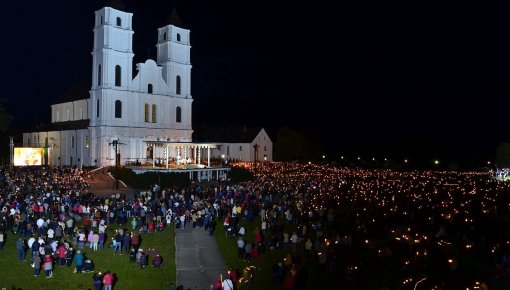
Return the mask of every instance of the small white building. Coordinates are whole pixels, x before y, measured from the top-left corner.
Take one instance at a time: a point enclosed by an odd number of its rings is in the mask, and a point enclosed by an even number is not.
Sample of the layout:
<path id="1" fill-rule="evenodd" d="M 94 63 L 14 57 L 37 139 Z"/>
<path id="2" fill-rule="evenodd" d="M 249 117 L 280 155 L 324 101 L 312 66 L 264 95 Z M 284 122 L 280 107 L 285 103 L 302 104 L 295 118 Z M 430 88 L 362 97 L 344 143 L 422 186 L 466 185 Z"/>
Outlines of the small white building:
<path id="1" fill-rule="evenodd" d="M 226 128 L 202 128 L 196 131 L 194 137 L 195 141 L 204 142 L 213 142 L 218 145 L 217 148 L 211 150 L 211 154 L 212 158 L 234 161 L 252 162 L 257 161 L 273 161 L 273 143 L 264 128 L 232 127 Z"/>

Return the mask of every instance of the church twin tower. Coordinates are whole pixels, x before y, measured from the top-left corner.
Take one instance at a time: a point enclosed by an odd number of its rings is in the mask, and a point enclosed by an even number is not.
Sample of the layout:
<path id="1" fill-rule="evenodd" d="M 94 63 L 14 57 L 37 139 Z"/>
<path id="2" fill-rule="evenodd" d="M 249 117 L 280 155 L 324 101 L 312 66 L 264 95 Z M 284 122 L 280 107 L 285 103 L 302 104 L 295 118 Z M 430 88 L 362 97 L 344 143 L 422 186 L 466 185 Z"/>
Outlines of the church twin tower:
<path id="1" fill-rule="evenodd" d="M 192 138 L 191 116 L 192 112 L 190 47 L 190 31 L 171 24 L 158 29 L 157 46 L 157 63 L 150 59 L 133 67 L 133 43 L 132 14 L 111 8 L 105 7 L 95 12 L 92 82 L 90 93 L 89 113 L 91 134 L 91 139 L 97 142 L 91 149 L 92 156 L 105 155 L 112 138 L 122 142 L 123 137 L 132 144 L 122 151 L 123 155 L 141 158 L 145 156 L 143 141 L 161 139 L 179 142 L 191 142 Z M 93 152 L 98 150 L 103 152 Z"/>
<path id="2" fill-rule="evenodd" d="M 174 109 L 181 104 L 181 121 L 175 122 L 159 121 L 156 115 L 155 123 L 161 123 L 171 126 L 177 123 L 184 123 L 185 118 L 190 120 L 191 114 L 191 88 L 190 83 L 191 73 L 189 31 L 171 24 L 158 29 L 157 56 L 157 64 L 150 60 L 136 65 L 139 74 L 133 79 L 133 60 L 134 54 L 132 48 L 133 41 L 132 18 L 132 13 L 124 12 L 108 7 L 95 12 L 94 43 L 92 54 L 93 58 L 93 71 L 91 92 L 93 101 L 99 102 L 94 119 L 94 125 L 104 124 L 110 120 L 108 101 L 101 103 L 101 98 L 117 98 L 121 101 L 129 103 L 129 97 L 132 92 L 144 94 L 153 101 L 157 95 L 175 98 Z M 147 122 L 142 118 L 126 109 L 126 117 L 120 117 L 118 125 L 128 122 Z M 165 107 L 161 109 L 162 115 L 168 115 L 170 107 Z"/>

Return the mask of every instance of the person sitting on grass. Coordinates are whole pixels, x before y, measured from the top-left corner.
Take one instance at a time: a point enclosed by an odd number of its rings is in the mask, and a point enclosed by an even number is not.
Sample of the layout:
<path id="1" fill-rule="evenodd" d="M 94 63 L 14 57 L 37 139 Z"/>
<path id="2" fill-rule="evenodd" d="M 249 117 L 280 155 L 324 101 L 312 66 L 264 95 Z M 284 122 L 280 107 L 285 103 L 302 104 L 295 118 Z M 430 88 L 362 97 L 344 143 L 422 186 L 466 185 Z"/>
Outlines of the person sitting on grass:
<path id="1" fill-rule="evenodd" d="M 144 252 L 142 250 L 141 254 L 139 262 L 140 260 L 140 266 L 143 270 L 144 269 L 147 267 L 148 261 L 148 255 Z"/>
<path id="2" fill-rule="evenodd" d="M 162 262 L 162 258 L 159 254 L 155 256 L 153 260 L 153 267 L 158 268 L 161 266 Z"/>

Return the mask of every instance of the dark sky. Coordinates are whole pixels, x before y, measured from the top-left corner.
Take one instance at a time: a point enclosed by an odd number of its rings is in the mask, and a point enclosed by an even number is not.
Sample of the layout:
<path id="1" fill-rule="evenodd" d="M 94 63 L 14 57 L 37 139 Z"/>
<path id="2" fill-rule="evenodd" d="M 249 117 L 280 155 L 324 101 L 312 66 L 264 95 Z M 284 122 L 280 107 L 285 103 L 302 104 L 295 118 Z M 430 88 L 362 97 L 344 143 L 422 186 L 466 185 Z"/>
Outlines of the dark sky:
<path id="1" fill-rule="evenodd" d="M 191 30 L 193 116 L 194 128 L 204 124 L 240 124 L 262 126 L 275 130 L 282 126 L 316 130 L 320 136 L 328 138 L 330 147 L 369 147 L 375 150 L 395 150 L 409 143 L 420 143 L 440 151 L 453 149 L 479 155 L 492 155 L 500 142 L 510 140 L 507 122 L 510 102 L 510 43 L 507 39 L 510 31 L 506 7 L 433 4 L 379 3 L 342 4 L 335 1 L 224 1 L 188 1 L 177 1 L 176 5 L 185 27 Z M 3 6 L 4 16 L 0 18 L 3 39 L 0 51 L 4 65 L 3 86 L 8 111 L 15 116 L 15 124 L 31 124 L 49 121 L 51 103 L 76 83 L 90 82 L 94 11 L 105 2 L 97 0 L 9 2 Z M 135 61 L 140 63 L 150 56 L 154 59 L 157 28 L 167 24 L 173 1 L 147 0 L 125 0 L 124 5 L 133 15 Z"/>

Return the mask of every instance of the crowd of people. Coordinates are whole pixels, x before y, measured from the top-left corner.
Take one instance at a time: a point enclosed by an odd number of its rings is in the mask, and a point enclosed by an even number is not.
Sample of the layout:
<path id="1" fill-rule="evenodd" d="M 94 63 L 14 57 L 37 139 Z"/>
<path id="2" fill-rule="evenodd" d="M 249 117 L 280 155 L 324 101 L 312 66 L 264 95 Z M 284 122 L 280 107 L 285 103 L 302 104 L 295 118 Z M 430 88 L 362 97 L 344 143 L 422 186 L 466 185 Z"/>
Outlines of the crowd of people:
<path id="1" fill-rule="evenodd" d="M 133 200 L 127 200 L 122 194 L 100 199 L 89 192 L 83 170 L 68 168 L 27 168 L 2 172 L 4 186 L 0 193 L 0 250 L 4 242 L 4 233 L 14 233 L 20 237 L 17 243 L 18 259 L 25 260 L 25 253 L 29 248 L 35 276 L 39 275 L 38 269 L 45 270 L 45 277 L 52 277 L 54 263 L 78 268 L 84 258 L 77 258 L 86 246 L 93 251 L 111 246 L 113 255 L 126 254 L 142 268 L 161 265 L 163 258 L 156 253 L 150 265 L 147 250 L 140 249 L 140 233 L 157 231 L 172 223 L 177 232 L 186 225 L 205 228 L 211 236 L 220 227 L 231 240 L 241 260 L 256 264 L 258 258 L 272 251 L 282 251 L 285 258 L 273 264 L 272 282 L 281 289 L 303 289 L 313 280 L 331 281 L 345 289 L 412 289 L 418 285 L 428 289 L 447 289 L 481 287 L 491 283 L 504 283 L 510 275 L 510 232 L 507 225 L 510 215 L 510 188 L 508 184 L 491 178 L 489 171 L 471 172 L 437 171 L 408 171 L 336 167 L 324 164 L 274 163 L 240 164 L 256 174 L 256 180 L 240 185 L 227 182 L 196 184 L 183 188 L 161 188 L 156 185 L 144 192 L 136 193 Z M 110 245 L 106 245 L 105 229 L 112 223 L 120 225 Z M 75 223 L 78 216 L 83 221 L 78 228 Z M 229 279 L 236 284 L 236 275 Z"/>
<path id="2" fill-rule="evenodd" d="M 27 267 L 33 267 L 33 275 L 36 279 L 43 273 L 46 278 L 53 278 L 56 266 L 73 268 L 75 273 L 91 272 L 95 270 L 94 263 L 84 255 L 84 250 L 130 255 L 130 261 L 136 262 L 143 270 L 149 262 L 149 255 L 154 254 L 152 266 L 159 267 L 164 259 L 160 255 L 140 248 L 141 240 L 140 233 L 154 231 L 154 223 L 162 221 L 161 214 L 157 218 L 149 207 L 144 204 L 145 198 L 144 193 L 136 200 L 126 200 L 124 195 L 116 194 L 106 197 L 99 197 L 90 192 L 87 183 L 87 171 L 76 168 L 38 167 L 16 168 L 12 171 L 2 169 L 0 179 L 2 183 L 0 187 L 0 251 L 3 248 L 6 236 L 15 241 L 18 261 L 22 262 L 27 261 Z M 95 271 L 92 283 L 96 289 L 111 289 L 115 282 L 115 273 Z M 108 233 L 106 229 L 115 222 L 115 231 Z M 128 224 L 128 217 L 132 217 L 132 222 Z"/>
<path id="3" fill-rule="evenodd" d="M 419 285 L 425 289 L 483 289 L 487 284 L 510 285 L 505 279 L 509 277 L 510 233 L 507 222 L 510 215 L 510 185 L 492 178 L 489 170 L 476 172 L 438 171 L 407 171 L 337 167 L 323 164 L 270 163 L 266 164 L 245 164 L 257 177 L 255 181 L 223 190 L 227 198 L 228 211 L 220 214 L 227 232 L 237 232 L 239 220 L 245 220 L 241 225 L 252 224 L 254 215 L 259 217 L 249 242 L 240 237 L 231 245 L 238 248 L 239 258 L 246 260 L 273 250 L 283 249 L 289 255 L 273 265 L 273 282 L 282 284 L 285 289 L 305 289 L 311 265 L 317 265 L 319 277 L 312 278 L 324 281 L 332 280 L 343 289 L 412 289 Z"/>

